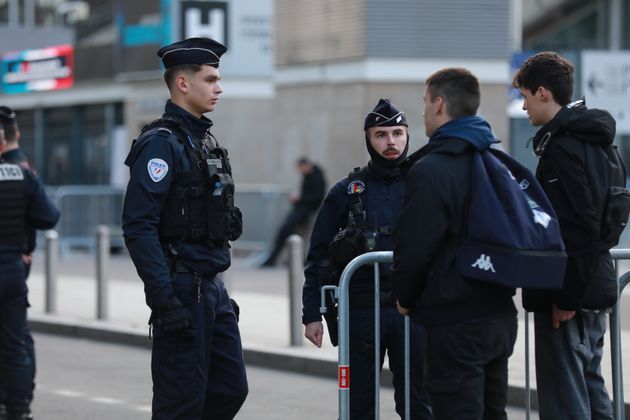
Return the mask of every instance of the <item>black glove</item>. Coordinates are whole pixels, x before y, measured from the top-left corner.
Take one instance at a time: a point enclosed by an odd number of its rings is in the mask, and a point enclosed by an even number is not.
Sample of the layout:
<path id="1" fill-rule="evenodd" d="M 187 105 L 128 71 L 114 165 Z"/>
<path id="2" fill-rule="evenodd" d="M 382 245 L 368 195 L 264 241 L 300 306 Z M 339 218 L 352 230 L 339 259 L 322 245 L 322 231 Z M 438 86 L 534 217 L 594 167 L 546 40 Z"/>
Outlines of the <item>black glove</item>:
<path id="1" fill-rule="evenodd" d="M 231 304 L 237 320 L 237 324 L 239 322 L 240 312 L 240 308 L 239 306 L 234 299 L 230 299 L 230 302 Z"/>
<path id="2" fill-rule="evenodd" d="M 161 329 L 165 332 L 179 332 L 188 329 L 192 324 L 192 314 L 185 308 L 177 297 L 171 297 L 165 304 L 155 308 L 153 311 L 153 322 L 156 327 Z"/>

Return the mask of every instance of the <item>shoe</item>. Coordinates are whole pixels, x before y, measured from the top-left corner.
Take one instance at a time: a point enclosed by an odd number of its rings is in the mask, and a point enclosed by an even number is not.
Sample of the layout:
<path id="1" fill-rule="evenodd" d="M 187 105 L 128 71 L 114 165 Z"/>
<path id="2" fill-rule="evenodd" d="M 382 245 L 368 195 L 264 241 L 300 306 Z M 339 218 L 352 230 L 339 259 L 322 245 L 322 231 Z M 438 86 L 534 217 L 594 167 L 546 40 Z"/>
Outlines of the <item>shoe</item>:
<path id="1" fill-rule="evenodd" d="M 30 410 L 28 412 L 16 413 L 10 413 L 6 418 L 6 420 L 33 420 L 33 416 Z"/>
<path id="2" fill-rule="evenodd" d="M 7 418 L 7 413 L 6 408 L 4 404 L 0 404 L 0 420 L 6 420 Z"/>

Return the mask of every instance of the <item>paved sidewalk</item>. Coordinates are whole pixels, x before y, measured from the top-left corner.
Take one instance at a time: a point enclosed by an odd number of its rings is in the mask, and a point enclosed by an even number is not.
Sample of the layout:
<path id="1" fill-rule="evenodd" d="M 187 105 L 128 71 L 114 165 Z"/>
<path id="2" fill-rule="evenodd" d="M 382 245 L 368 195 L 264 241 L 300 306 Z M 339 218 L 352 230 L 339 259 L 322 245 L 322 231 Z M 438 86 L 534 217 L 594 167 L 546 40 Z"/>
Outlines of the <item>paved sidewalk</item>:
<path id="1" fill-rule="evenodd" d="M 28 313 L 35 330 L 81 335 L 99 339 L 122 341 L 148 346 L 148 324 L 149 311 L 144 302 L 143 287 L 129 261 L 122 257 L 115 258 L 110 271 L 108 317 L 107 321 L 96 321 L 96 291 L 92 257 L 68 257 L 60 263 L 57 287 L 57 314 L 44 314 L 44 278 L 42 270 L 43 255 L 37 255 L 39 260 L 29 278 L 30 300 L 32 307 Z M 240 328 L 248 363 L 333 377 L 336 376 L 337 349 L 332 347 L 326 338 L 322 349 L 317 349 L 304 338 L 302 347 L 290 347 L 289 308 L 287 270 L 283 268 L 261 270 L 248 268 L 242 260 L 236 260 L 226 276 L 226 283 L 241 307 Z M 524 400 L 525 372 L 524 328 L 522 312 L 518 338 L 509 366 L 509 377 L 511 404 L 520 405 Z M 622 332 L 623 365 L 625 369 L 625 401 L 630 403 L 630 341 L 629 320 L 626 314 Z M 609 390 L 612 394 L 612 385 L 610 363 L 610 341 L 606 340 L 603 368 Z M 536 384 L 532 351 L 530 375 L 533 388 Z M 530 346 L 533 350 L 533 316 L 530 323 Z M 624 296 L 624 307 L 630 300 L 630 290 Z M 516 302 L 520 303 L 520 297 L 516 296 Z"/>

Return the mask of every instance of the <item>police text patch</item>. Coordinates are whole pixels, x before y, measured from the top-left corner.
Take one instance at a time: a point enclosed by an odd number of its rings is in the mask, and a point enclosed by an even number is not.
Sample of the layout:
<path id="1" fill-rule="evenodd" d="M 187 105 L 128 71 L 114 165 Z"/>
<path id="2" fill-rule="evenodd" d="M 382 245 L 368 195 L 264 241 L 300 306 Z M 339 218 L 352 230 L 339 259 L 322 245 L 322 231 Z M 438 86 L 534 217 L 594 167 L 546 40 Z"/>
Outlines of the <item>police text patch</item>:
<path id="1" fill-rule="evenodd" d="M 0 181 L 9 181 L 24 180 L 24 175 L 22 169 L 18 165 L 10 164 L 0 164 Z"/>
<path id="2" fill-rule="evenodd" d="M 149 175 L 153 181 L 157 183 L 163 179 L 167 174 L 169 169 L 168 164 L 163 160 L 158 158 L 154 158 L 148 161 L 148 171 Z"/>

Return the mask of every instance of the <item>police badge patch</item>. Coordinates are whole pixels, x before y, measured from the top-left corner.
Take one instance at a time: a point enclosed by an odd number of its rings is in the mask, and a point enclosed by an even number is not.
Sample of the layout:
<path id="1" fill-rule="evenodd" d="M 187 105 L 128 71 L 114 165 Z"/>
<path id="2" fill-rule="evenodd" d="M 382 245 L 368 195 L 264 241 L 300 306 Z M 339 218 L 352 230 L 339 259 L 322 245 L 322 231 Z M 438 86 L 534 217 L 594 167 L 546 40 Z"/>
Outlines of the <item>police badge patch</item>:
<path id="1" fill-rule="evenodd" d="M 151 179 L 156 183 L 162 180 L 167 174 L 169 169 L 168 165 L 163 159 L 154 158 L 148 161 L 148 172 Z"/>
<path id="2" fill-rule="evenodd" d="M 362 181 L 358 180 L 356 180 L 351 182 L 348 186 L 347 191 L 348 194 L 358 193 L 358 194 L 362 193 L 365 189 L 365 185 Z"/>

